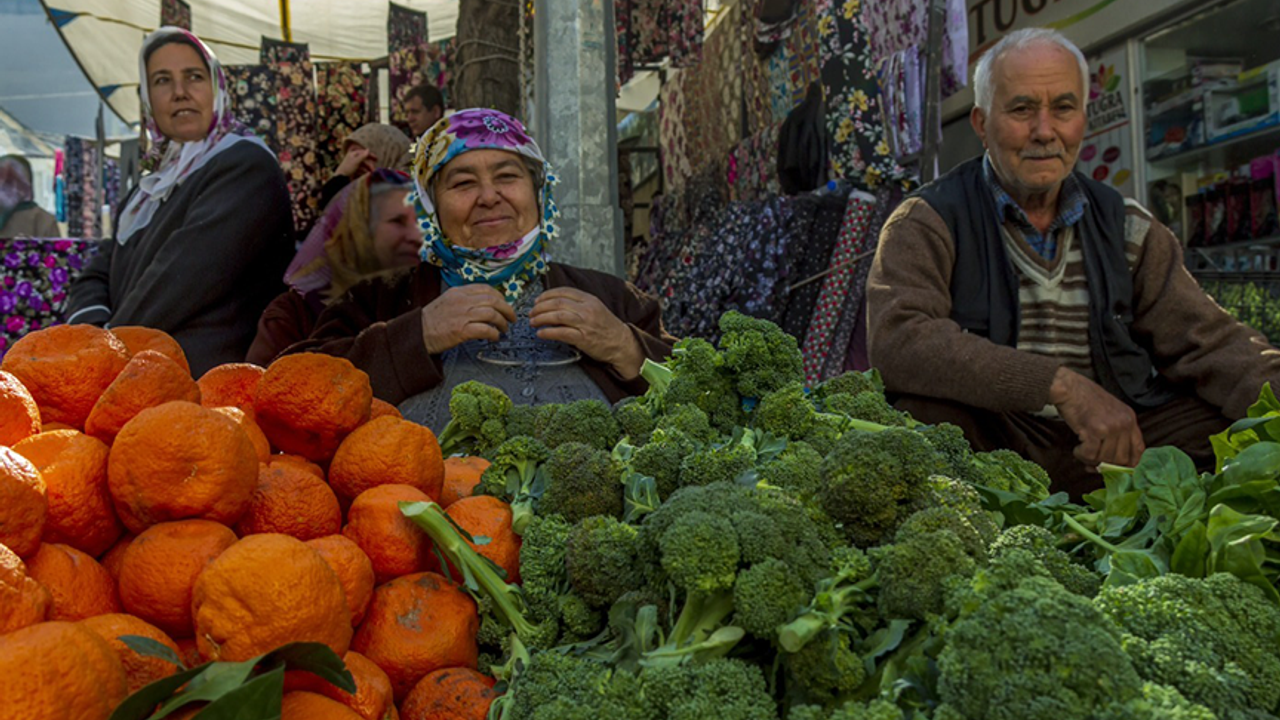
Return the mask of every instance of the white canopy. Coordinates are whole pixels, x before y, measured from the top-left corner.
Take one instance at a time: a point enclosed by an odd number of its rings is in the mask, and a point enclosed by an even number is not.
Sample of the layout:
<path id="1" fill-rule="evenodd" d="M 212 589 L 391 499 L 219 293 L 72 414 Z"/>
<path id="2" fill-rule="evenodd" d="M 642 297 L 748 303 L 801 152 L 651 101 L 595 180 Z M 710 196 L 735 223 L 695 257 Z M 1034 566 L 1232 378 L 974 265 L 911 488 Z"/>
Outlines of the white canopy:
<path id="1" fill-rule="evenodd" d="M 313 60 L 371 60 L 387 55 L 388 0 L 190 0 L 193 31 L 212 48 L 224 65 L 257 64 L 262 36 L 283 40 L 282 8 L 287 8 L 291 42 L 308 43 Z M 139 118 L 137 53 L 144 35 L 159 25 L 161 0 L 42 0 L 43 5 L 83 70 L 114 111 L 126 122 L 137 123 Z M 427 13 L 430 41 L 444 40 L 455 35 L 458 0 L 396 0 L 397 5 Z"/>

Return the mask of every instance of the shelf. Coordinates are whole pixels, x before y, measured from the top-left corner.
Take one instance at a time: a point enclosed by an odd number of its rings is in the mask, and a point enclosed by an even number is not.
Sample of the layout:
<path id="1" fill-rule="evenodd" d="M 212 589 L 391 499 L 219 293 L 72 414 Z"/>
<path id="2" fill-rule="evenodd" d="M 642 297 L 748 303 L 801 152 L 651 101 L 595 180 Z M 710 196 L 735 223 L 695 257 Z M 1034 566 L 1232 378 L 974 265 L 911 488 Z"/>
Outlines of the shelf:
<path id="1" fill-rule="evenodd" d="M 1225 160 L 1227 151 L 1231 150 L 1241 155 L 1252 156 L 1263 154 L 1269 149 L 1273 151 L 1280 148 L 1280 124 L 1274 124 L 1267 127 L 1217 141 L 1206 145 L 1167 156 L 1148 160 L 1148 164 L 1157 169 L 1174 170 L 1194 165 L 1203 159 L 1219 155 L 1221 159 L 1215 157 L 1213 164 L 1220 167 L 1227 167 Z"/>

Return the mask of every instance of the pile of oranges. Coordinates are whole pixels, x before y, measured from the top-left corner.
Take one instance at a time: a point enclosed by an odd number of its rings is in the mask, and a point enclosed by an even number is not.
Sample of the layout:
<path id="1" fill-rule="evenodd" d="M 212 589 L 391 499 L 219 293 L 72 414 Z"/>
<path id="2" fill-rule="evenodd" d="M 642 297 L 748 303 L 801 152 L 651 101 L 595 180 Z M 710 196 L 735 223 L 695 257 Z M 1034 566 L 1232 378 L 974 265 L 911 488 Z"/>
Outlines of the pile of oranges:
<path id="1" fill-rule="evenodd" d="M 27 335 L 12 346 L 0 365 L 0 673 L 6 687 L 0 718 L 106 718 L 131 692 L 179 670 L 174 664 L 132 651 L 118 637 L 141 635 L 167 646 L 190 667 L 209 661 L 243 661 L 296 641 L 322 642 L 343 658 L 358 687 L 351 695 L 306 672 L 288 674 L 283 702 L 284 719 L 485 718 L 495 681 L 477 672 L 478 611 L 472 597 L 445 576 L 426 536 L 399 513 L 399 501 L 436 500 L 464 530 L 491 540 L 475 548 L 518 578 L 519 538 L 510 531 L 510 508 L 495 498 L 469 496 L 487 464 L 478 458 L 443 458 L 433 432 L 401 418 L 394 407 L 373 398 L 368 377 L 344 359 L 316 354 L 288 355 L 264 369 L 250 364 L 224 364 L 193 380 L 180 346 L 163 332 L 139 327 L 56 326 Z"/>

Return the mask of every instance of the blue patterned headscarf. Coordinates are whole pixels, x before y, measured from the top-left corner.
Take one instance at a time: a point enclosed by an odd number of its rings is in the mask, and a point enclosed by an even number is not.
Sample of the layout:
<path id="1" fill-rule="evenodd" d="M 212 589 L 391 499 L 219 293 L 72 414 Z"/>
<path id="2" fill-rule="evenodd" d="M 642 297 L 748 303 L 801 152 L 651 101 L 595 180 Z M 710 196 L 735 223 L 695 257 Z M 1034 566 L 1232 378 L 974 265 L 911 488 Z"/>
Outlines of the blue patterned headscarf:
<path id="1" fill-rule="evenodd" d="M 486 283 L 500 290 L 509 302 L 514 302 L 527 282 L 545 273 L 549 259 L 548 250 L 557 234 L 559 213 L 554 201 L 553 190 L 558 181 L 538 146 L 519 121 L 496 110 L 468 109 L 441 119 L 417 141 L 414 159 L 415 205 L 419 222 L 426 240 L 422 254 L 424 260 L 440 267 L 445 283 L 451 287 L 475 283 Z M 461 154 L 480 149 L 496 149 L 514 153 L 530 160 L 540 171 L 534 180 L 539 196 L 540 224 L 537 228 L 521 239 L 493 247 L 474 249 L 457 245 L 444 235 L 433 200 L 432 181 L 436 173 Z"/>

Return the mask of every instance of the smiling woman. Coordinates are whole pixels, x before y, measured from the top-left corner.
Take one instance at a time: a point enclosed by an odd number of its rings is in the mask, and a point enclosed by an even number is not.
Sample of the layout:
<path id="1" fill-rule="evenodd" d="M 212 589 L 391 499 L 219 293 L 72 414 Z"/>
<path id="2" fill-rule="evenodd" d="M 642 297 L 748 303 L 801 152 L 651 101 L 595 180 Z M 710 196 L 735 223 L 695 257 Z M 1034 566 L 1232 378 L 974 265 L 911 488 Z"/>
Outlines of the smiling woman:
<path id="1" fill-rule="evenodd" d="M 232 116 L 226 78 L 216 57 L 193 33 L 166 26 L 146 37 L 139 58 L 142 103 L 151 147 L 143 166 L 150 171 L 126 200 L 116 226 L 116 238 L 102 241 L 99 251 L 71 288 L 67 322 L 103 325 L 142 325 L 167 331 L 181 344 L 195 375 L 221 363 L 242 361 L 262 310 L 281 288 L 279 280 L 292 252 L 292 223 L 285 180 L 270 149 Z"/>

